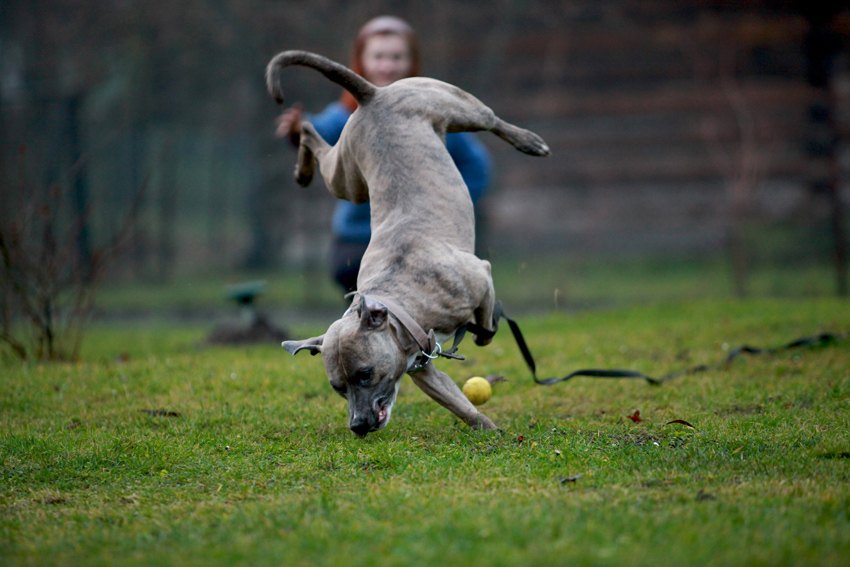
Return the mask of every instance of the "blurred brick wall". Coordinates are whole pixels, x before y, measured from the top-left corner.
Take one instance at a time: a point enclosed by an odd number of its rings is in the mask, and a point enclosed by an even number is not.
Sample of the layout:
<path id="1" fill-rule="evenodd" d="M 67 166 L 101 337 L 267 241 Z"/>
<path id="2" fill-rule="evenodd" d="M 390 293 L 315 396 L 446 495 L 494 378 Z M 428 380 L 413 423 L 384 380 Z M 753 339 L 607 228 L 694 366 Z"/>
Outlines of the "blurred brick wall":
<path id="1" fill-rule="evenodd" d="M 470 89 L 480 84 L 490 88 L 472 92 L 505 118 L 539 132 L 552 146 L 552 157 L 542 160 L 527 158 L 495 139 L 482 136 L 498 163 L 497 185 L 486 203 L 486 245 L 496 250 L 558 249 L 575 253 L 618 252 L 667 252 L 716 249 L 725 243 L 735 195 L 743 194 L 751 218 L 769 221 L 822 220 L 824 204 L 808 188 L 813 166 L 806 153 L 813 90 L 806 84 L 802 42 L 809 24 L 788 6 L 773 7 L 774 3 L 646 2 L 625 0 L 617 2 L 573 2 L 547 14 L 543 3 L 532 3 L 540 12 L 530 8 L 497 45 L 500 51 L 495 70 L 482 63 L 466 70 L 463 48 L 445 71 L 449 78 Z M 845 60 L 838 79 L 845 124 L 850 98 Z M 469 36 L 466 49 L 480 61 L 480 47 L 488 38 Z M 492 71 L 491 81 L 475 74 Z"/>

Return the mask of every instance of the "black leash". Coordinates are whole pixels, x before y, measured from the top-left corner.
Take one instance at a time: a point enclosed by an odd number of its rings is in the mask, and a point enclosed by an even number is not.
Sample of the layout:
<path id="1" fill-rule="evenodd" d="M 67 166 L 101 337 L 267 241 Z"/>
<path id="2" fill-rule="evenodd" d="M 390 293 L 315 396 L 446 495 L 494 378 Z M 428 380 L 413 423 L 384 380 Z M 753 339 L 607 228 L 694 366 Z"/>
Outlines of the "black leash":
<path id="1" fill-rule="evenodd" d="M 728 367 L 735 359 L 744 354 L 751 355 L 768 354 L 806 346 L 821 346 L 835 343 L 848 339 L 847 335 L 824 333 L 809 337 L 800 338 L 778 347 L 762 348 L 745 345 L 732 350 L 723 363 L 714 366 L 700 365 L 667 374 L 657 379 L 637 371 L 614 369 L 583 369 L 572 372 L 562 377 L 554 377 L 543 379 L 537 377 L 536 364 L 517 323 L 504 312 L 501 302 L 497 301 L 494 307 L 493 322 L 493 330 L 488 330 L 474 323 L 467 323 L 456 332 L 452 347 L 445 353 L 454 354 L 467 331 L 489 340 L 497 333 L 500 319 L 506 320 L 535 382 L 541 385 L 551 385 L 580 376 L 598 378 L 631 378 L 642 379 L 655 386 L 679 377 Z"/>

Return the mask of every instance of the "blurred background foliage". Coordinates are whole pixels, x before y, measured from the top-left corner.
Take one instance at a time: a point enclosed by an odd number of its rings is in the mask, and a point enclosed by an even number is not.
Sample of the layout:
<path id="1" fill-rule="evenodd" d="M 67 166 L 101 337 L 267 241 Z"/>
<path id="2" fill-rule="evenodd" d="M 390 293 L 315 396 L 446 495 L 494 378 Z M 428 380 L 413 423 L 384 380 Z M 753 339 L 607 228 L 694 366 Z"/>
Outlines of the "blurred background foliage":
<path id="1" fill-rule="evenodd" d="M 278 305 L 340 306 L 325 268 L 333 199 L 318 182 L 304 191 L 291 181 L 296 151 L 272 133 L 278 109 L 265 92 L 263 73 L 268 59 L 281 49 L 308 49 L 347 63 L 350 43 L 358 28 L 371 17 L 389 12 L 405 18 L 418 30 L 424 54 L 424 74 L 451 82 L 473 93 L 504 118 L 539 132 L 553 146 L 552 158 L 532 161 L 492 137 L 480 135 L 496 159 L 496 180 L 480 211 L 479 252 L 493 260 L 499 293 L 530 307 L 556 308 L 624 300 L 755 294 L 807 295 L 846 292 L 847 133 L 850 122 L 850 14 L 842 2 L 663 0 L 500 0 L 486 5 L 471 1 L 190 0 L 185 2 L 140 1 L 6 0 L 0 6 L 0 219 L 5 229 L 31 200 L 57 187 L 70 195 L 54 218 L 78 244 L 66 262 L 73 264 L 114 243 L 136 202 L 132 225 L 108 271 L 101 309 L 200 309 L 221 299 L 221 284 L 260 275 L 271 279 L 270 300 Z M 308 111 L 319 111 L 340 92 L 315 72 L 293 68 L 284 75 L 287 102 L 303 101 Z M 6 307 L 15 300 L 3 285 Z"/>

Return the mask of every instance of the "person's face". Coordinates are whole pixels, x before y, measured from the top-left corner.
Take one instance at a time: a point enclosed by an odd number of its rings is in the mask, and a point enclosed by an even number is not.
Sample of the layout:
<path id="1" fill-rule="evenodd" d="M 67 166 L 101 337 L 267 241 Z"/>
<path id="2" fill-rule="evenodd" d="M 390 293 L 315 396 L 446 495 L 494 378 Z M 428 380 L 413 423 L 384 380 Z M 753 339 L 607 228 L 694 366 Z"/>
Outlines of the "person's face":
<path id="1" fill-rule="evenodd" d="M 402 36 L 394 34 L 372 36 L 366 42 L 362 56 L 363 75 L 369 81 L 379 87 L 387 86 L 398 80 L 409 76 L 412 68 L 412 59 L 407 42 Z"/>

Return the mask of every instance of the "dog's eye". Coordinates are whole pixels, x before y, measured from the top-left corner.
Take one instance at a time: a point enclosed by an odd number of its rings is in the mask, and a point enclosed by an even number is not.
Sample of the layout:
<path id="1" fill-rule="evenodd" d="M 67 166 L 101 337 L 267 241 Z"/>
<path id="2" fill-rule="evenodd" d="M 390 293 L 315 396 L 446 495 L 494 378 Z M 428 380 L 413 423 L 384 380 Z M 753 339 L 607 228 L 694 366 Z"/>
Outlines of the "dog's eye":
<path id="1" fill-rule="evenodd" d="M 352 377 L 352 383 L 357 384 L 363 386 L 368 386 L 372 378 L 373 371 L 370 367 L 369 369 L 360 370 L 354 373 Z"/>

